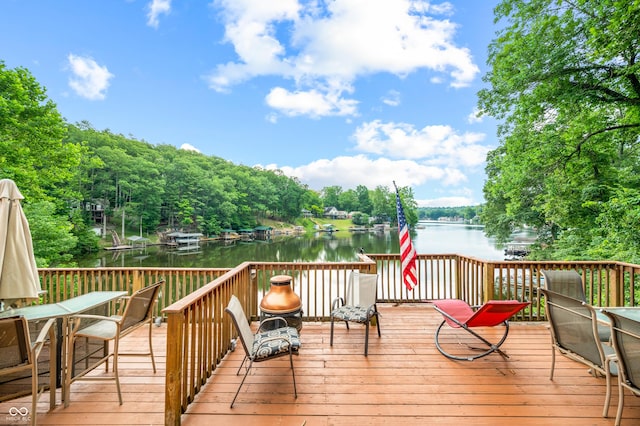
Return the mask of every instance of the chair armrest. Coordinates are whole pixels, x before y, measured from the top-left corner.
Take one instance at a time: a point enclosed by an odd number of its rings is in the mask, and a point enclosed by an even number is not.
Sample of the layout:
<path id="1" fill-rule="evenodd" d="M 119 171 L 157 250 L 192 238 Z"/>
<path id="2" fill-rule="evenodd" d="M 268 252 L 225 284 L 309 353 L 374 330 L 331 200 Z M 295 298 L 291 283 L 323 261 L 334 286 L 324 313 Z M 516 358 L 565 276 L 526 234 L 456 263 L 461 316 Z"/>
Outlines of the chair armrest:
<path id="1" fill-rule="evenodd" d="M 266 338 L 261 340 L 256 350 L 257 353 L 259 349 L 259 348 L 263 346 L 263 344 L 268 342 L 275 341 L 283 341 L 288 343 L 289 347 L 293 346 L 292 345 L 292 342 L 289 336 L 285 335 L 281 335 L 283 336 L 274 336 Z"/>
<path id="2" fill-rule="evenodd" d="M 119 322 L 122 318 L 120 316 L 114 317 L 110 317 L 98 315 L 86 314 L 78 314 L 70 317 L 71 320 L 76 319 L 90 319 L 103 320 L 107 320 L 115 322 Z"/>
<path id="3" fill-rule="evenodd" d="M 260 323 L 258 328 L 258 332 L 262 331 L 262 327 L 269 322 L 276 321 L 280 321 L 284 323 L 283 327 L 285 327 L 289 325 L 283 317 L 275 316 L 277 317 L 271 317 L 267 318 L 261 322 Z M 280 327 L 275 327 L 278 328 Z"/>
<path id="4" fill-rule="evenodd" d="M 126 306 L 127 302 L 131 299 L 131 296 L 122 296 L 116 300 L 116 304 L 118 305 L 117 312 L 118 315 L 122 315 Z"/>
<path id="5" fill-rule="evenodd" d="M 46 340 L 46 335 L 51 333 L 51 329 L 53 325 L 56 321 L 56 319 L 52 318 L 47 321 L 34 342 L 33 341 L 30 349 L 34 360 L 37 364 L 37 360 Z M 54 334 L 51 338 L 52 344 L 53 345 L 56 339 Z M 52 356 L 55 358 L 55 355 Z"/>
<path id="6" fill-rule="evenodd" d="M 56 319 L 54 318 L 50 318 L 45 324 L 45 325 L 42 329 L 37 337 L 36 341 L 32 343 L 35 345 L 44 343 L 46 336 L 49 332 L 51 328 L 56 321 Z"/>
<path id="7" fill-rule="evenodd" d="M 370 317 L 375 313 L 379 315 L 380 315 L 378 311 L 377 312 L 377 307 L 375 303 L 374 303 L 367 308 L 367 317 Z"/>
<path id="8" fill-rule="evenodd" d="M 69 322 L 71 329 L 70 335 L 74 335 L 80 329 L 80 325 L 83 319 L 94 319 L 100 321 L 111 321 L 118 324 L 118 331 L 119 329 L 119 324 L 123 318 L 119 316 L 115 317 L 108 317 L 99 315 L 85 314 L 78 314 L 70 317 Z"/>
<path id="9" fill-rule="evenodd" d="M 334 299 L 332 303 L 332 307 L 331 309 L 332 311 L 336 309 L 341 306 L 344 306 L 345 302 L 343 298 L 342 297 L 338 297 Z"/>

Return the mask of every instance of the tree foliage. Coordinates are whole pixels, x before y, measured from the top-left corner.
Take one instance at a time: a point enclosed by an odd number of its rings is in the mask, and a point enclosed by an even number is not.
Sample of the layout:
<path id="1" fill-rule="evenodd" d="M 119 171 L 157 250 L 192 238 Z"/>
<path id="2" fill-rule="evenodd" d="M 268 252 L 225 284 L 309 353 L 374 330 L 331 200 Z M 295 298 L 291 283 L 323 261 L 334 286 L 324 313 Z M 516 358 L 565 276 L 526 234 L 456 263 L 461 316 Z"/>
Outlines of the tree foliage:
<path id="1" fill-rule="evenodd" d="M 326 188 L 323 196 L 280 171 L 237 165 L 223 159 L 177 148 L 169 145 L 155 145 L 105 130 L 96 130 L 86 121 L 74 124 L 66 123 L 42 88 L 25 68 L 8 69 L 0 61 L 0 178 L 13 178 L 25 196 L 25 211 L 30 222 L 38 264 L 42 267 L 68 264 L 74 255 L 97 249 L 97 238 L 91 227 L 100 226 L 151 233 L 159 229 L 178 229 L 213 235 L 227 228 L 238 229 L 255 227 L 263 217 L 294 222 L 304 208 L 320 216 L 327 202 L 349 211 L 360 210 L 366 215 L 375 213 L 380 220 L 395 217 L 395 200 L 387 189 L 380 187 L 370 192 L 364 185 L 344 191 L 338 186 Z M 417 220 L 412 191 L 402 188 L 408 220 Z M 91 213 L 96 206 L 103 207 L 105 222 L 97 223 Z"/>
<path id="2" fill-rule="evenodd" d="M 490 70 L 484 78 L 490 87 L 479 92 L 479 106 L 482 111 L 502 121 L 499 128 L 500 146 L 487 156 L 487 181 L 484 187 L 486 203 L 481 215 L 488 234 L 506 240 L 514 229 L 528 224 L 538 231 L 542 249 L 539 254 L 551 258 L 617 257 L 620 261 L 629 258 L 620 236 L 637 228 L 620 221 L 616 227 L 602 228 L 615 217 L 623 198 L 626 209 L 638 212 L 637 198 L 629 195 L 638 189 L 640 114 L 640 70 L 637 62 L 640 45 L 640 2 L 609 0 L 504 0 L 495 8 L 496 21 L 504 26 L 489 47 Z"/>
<path id="3" fill-rule="evenodd" d="M 14 180 L 26 198 L 51 199 L 55 197 L 66 197 L 67 182 L 72 178 L 74 169 L 79 166 L 81 147 L 73 144 L 64 143 L 63 139 L 66 130 L 63 119 L 58 112 L 55 104 L 47 98 L 45 90 L 25 68 L 8 69 L 0 60 L 0 173 L 2 177 Z"/>
<path id="4" fill-rule="evenodd" d="M 47 98 L 45 89 L 39 85 L 29 71 L 23 68 L 9 69 L 0 60 L 0 178 L 8 178 L 14 180 L 25 198 L 23 202 L 25 213 L 30 222 L 35 254 L 39 266 L 46 266 L 52 261 L 63 261 L 65 252 L 76 245 L 76 238 L 72 233 L 72 228 L 68 220 L 70 208 L 77 195 L 71 183 L 78 167 L 83 150 L 82 146 L 64 142 L 64 136 L 66 131 L 65 124 L 54 103 Z"/>

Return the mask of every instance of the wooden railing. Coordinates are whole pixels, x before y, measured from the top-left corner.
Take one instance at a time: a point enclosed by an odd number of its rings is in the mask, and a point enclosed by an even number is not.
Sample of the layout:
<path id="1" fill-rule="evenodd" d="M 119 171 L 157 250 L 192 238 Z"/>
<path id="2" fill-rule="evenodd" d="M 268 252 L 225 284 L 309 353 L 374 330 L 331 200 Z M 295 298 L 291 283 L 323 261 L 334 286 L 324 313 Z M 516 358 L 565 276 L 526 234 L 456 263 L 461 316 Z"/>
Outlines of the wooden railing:
<path id="1" fill-rule="evenodd" d="M 165 285 L 159 297 L 156 315 L 161 315 L 162 309 L 209 283 L 229 270 L 228 268 L 152 268 L 148 267 L 134 268 L 114 268 L 54 268 L 40 269 L 39 273 L 43 292 L 41 303 L 54 303 L 93 291 L 126 291 L 130 294 L 139 289 L 162 279 L 166 280 Z"/>
<path id="2" fill-rule="evenodd" d="M 476 306 L 490 299 L 514 299 L 532 301 L 531 307 L 519 313 L 515 320 L 534 321 L 544 320 L 544 310 L 538 301 L 537 290 L 542 284 L 540 271 L 544 269 L 575 269 L 582 275 L 588 300 L 595 306 L 638 306 L 640 302 L 640 265 L 611 262 L 544 262 L 522 261 L 512 262 L 488 261 L 453 254 L 419 255 L 417 266 L 420 285 L 410 292 L 401 283 L 399 254 L 371 254 L 358 256 L 357 261 L 336 263 L 268 262 L 245 262 L 232 269 L 114 268 L 40 269 L 43 289 L 47 291 L 43 302 L 54 302 L 93 290 L 125 290 L 130 292 L 163 278 L 167 281 L 157 311 L 167 321 L 167 348 L 165 414 L 165 424 L 178 425 L 184 412 L 231 347 L 234 334 L 230 320 L 223 311 L 232 293 L 239 297 L 250 320 L 259 319 L 259 302 L 269 289 L 271 277 L 282 274 L 291 276 L 294 289 L 303 302 L 303 321 L 320 321 L 329 319 L 331 301 L 336 297 L 345 295 L 348 275 L 355 270 L 379 275 L 378 302 L 413 303 L 431 299 L 458 298 Z"/>

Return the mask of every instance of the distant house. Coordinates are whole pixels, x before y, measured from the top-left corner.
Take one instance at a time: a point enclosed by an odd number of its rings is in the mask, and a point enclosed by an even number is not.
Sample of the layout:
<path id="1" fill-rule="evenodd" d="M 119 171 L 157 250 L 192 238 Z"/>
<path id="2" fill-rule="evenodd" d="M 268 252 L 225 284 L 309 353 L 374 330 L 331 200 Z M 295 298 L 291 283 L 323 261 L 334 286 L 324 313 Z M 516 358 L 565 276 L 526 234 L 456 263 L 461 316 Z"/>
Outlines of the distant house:
<path id="1" fill-rule="evenodd" d="M 253 229 L 253 231 L 256 239 L 265 240 L 271 239 L 273 228 L 269 226 L 259 226 Z"/>
<path id="2" fill-rule="evenodd" d="M 334 219 L 347 219 L 349 214 L 345 211 L 340 211 L 336 209 L 336 208 L 332 206 L 333 207 L 328 207 L 324 209 L 323 215 L 325 218 Z"/>
<path id="3" fill-rule="evenodd" d="M 222 229 L 220 233 L 220 237 L 224 240 L 227 241 L 232 241 L 236 240 L 240 238 L 240 236 L 235 230 L 231 229 Z"/>
<path id="4" fill-rule="evenodd" d="M 306 209 L 302 209 L 301 212 L 303 218 L 311 218 L 313 216 L 312 212 Z"/>
<path id="5" fill-rule="evenodd" d="M 373 227 L 373 231 L 378 233 L 389 232 L 390 230 L 390 223 L 386 222 L 382 223 L 374 224 Z"/>

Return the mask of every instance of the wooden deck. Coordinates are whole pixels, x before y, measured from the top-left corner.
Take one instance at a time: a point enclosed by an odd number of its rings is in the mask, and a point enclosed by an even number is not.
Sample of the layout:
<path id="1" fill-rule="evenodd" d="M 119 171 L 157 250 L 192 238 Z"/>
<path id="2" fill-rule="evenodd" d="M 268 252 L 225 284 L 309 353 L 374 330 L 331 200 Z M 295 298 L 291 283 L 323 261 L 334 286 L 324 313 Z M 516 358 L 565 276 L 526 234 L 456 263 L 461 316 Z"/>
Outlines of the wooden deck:
<path id="1" fill-rule="evenodd" d="M 363 357 L 364 329 L 356 325 L 348 332 L 342 324 L 336 324 L 334 347 L 329 347 L 329 323 L 305 323 L 302 332 L 303 345 L 300 355 L 294 359 L 299 396 L 295 400 L 287 358 L 255 365 L 232 410 L 228 407 L 242 377 L 234 375 L 244 355 L 241 347 L 227 356 L 182 419 L 182 425 L 320 425 L 457 424 L 491 425 L 508 424 L 531 425 L 613 425 L 618 398 L 615 386 L 608 420 L 601 417 L 605 391 L 605 379 L 590 377 L 586 367 L 561 356 L 557 356 L 554 382 L 548 379 L 551 359 L 549 333 L 544 324 L 512 323 L 509 337 L 503 347 L 511 358 L 507 360 L 496 354 L 470 362 L 448 360 L 436 350 L 433 336 L 442 317 L 427 305 L 380 305 L 382 334 L 380 339 L 372 329 L 368 358 Z M 165 325 L 154 329 L 159 371 L 154 375 L 147 359 L 126 357 L 121 360 L 121 381 L 125 403 L 119 407 L 114 383 L 80 382 L 72 386 L 70 406 L 66 409 L 59 405 L 48 414 L 48 396 L 43 396 L 39 405 L 39 425 L 159 425 L 164 423 L 164 361 L 166 329 Z M 622 425 L 638 424 L 640 420 L 640 399 L 627 395 Z M 7 414 L 11 407 L 28 407 L 29 397 L 0 404 L 0 424 L 22 424 Z M 144 344 L 144 331 L 123 339 L 128 347 Z"/>

